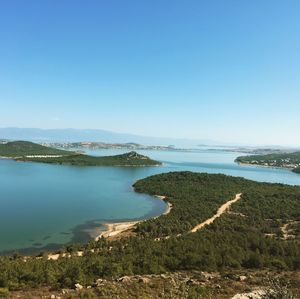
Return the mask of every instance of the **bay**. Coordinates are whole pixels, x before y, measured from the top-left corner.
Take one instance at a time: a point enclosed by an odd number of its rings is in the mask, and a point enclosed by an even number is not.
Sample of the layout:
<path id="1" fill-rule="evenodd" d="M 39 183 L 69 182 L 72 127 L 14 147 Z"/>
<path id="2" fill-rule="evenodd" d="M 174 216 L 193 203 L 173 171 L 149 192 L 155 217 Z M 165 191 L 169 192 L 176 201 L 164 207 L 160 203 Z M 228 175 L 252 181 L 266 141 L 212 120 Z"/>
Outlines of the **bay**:
<path id="1" fill-rule="evenodd" d="M 42 249 L 56 249 L 65 244 L 72 242 L 86 242 L 89 237 L 85 230 L 91 227 L 101 227 L 100 222 L 110 222 L 147 219 L 162 214 L 166 208 L 165 203 L 154 197 L 133 192 L 132 185 L 136 180 L 159 173 L 173 171 L 189 171 L 227 174 L 228 175 L 239 176 L 258 181 L 283 183 L 294 185 L 300 185 L 300 175 L 285 169 L 280 169 L 239 165 L 234 162 L 235 158 L 242 154 L 234 152 L 204 149 L 195 151 L 137 151 L 140 153 L 163 162 L 162 167 L 84 167 L 53 165 L 25 162 L 17 162 L 10 160 L 0 160 L 0 250 L 2 254 L 13 251 L 28 252 L 37 252 Z M 127 150 L 88 150 L 86 153 L 99 156 L 123 153 Z"/>

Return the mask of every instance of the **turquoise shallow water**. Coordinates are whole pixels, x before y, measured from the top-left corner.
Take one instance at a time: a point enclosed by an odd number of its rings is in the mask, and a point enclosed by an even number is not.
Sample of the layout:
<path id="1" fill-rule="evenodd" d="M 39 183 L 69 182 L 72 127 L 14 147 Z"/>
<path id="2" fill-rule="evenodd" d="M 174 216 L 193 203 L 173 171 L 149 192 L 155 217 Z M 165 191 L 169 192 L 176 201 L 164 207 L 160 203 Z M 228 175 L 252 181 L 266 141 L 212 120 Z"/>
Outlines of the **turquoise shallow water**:
<path id="1" fill-rule="evenodd" d="M 164 163 L 163 167 L 141 167 L 135 168 L 123 167 L 78 167 L 16 162 L 8 160 L 0 160 L 0 252 L 25 249 L 38 250 L 44 247 L 54 248 L 72 241 L 85 242 L 88 236 L 81 231 L 93 225 L 94 221 L 111 221 L 143 219 L 159 215 L 164 211 L 165 205 L 162 201 L 149 196 L 135 193 L 131 186 L 136 180 L 155 174 L 163 172 L 187 170 L 199 172 L 222 173 L 237 176 L 241 176 L 258 181 L 277 182 L 295 185 L 300 185 L 300 176 L 284 169 L 277 169 L 242 166 L 233 163 L 238 153 L 207 150 L 195 152 L 155 151 L 140 151 L 141 154 L 145 154 Z M 94 155 L 107 155 L 125 152 L 119 150 L 101 150 L 88 152 Z"/>

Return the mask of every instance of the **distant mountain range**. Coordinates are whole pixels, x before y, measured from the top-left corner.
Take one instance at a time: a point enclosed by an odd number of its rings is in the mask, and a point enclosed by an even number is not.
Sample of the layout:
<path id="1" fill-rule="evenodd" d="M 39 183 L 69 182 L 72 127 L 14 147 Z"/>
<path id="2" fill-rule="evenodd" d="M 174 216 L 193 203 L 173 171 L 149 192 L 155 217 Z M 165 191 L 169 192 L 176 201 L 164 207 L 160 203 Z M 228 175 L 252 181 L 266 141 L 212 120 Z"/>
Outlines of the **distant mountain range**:
<path id="1" fill-rule="evenodd" d="M 147 145 L 162 145 L 166 146 L 171 145 L 183 147 L 197 147 L 198 144 L 205 144 L 209 145 L 216 144 L 221 144 L 210 140 L 199 140 L 179 139 L 169 138 L 149 137 L 123 133 L 118 133 L 104 130 L 92 129 L 49 129 L 27 128 L 20 128 L 10 127 L 8 128 L 0 128 L 0 139 L 9 140 L 23 140 L 39 142 L 96 142 L 119 143 L 137 143 Z"/>

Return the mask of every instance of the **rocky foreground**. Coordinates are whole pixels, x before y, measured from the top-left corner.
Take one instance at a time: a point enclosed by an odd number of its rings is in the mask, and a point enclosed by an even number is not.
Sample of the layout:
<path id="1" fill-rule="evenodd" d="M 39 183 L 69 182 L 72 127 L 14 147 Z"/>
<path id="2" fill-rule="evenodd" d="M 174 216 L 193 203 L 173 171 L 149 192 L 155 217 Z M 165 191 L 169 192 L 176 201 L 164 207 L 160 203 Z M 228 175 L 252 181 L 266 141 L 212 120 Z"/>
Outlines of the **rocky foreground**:
<path id="1" fill-rule="evenodd" d="M 114 279 L 97 279 L 94 284 L 89 286 L 83 286 L 79 284 L 75 284 L 73 289 L 64 289 L 57 291 L 54 289 L 44 288 L 12 292 L 6 294 L 8 298 L 17 298 L 21 299 L 34 298 L 66 299 L 73 298 L 129 298 L 127 299 L 146 298 L 192 298 L 241 299 L 290 298 L 300 298 L 300 272 L 284 272 L 278 273 L 265 271 L 255 272 L 246 272 L 240 271 L 219 273 L 215 272 L 211 273 L 194 271 L 196 272 L 180 272 L 157 275 L 146 275 L 126 276 Z M 270 293 L 274 297 L 268 297 Z M 2 290 L 4 298 L 5 298 L 4 291 Z"/>

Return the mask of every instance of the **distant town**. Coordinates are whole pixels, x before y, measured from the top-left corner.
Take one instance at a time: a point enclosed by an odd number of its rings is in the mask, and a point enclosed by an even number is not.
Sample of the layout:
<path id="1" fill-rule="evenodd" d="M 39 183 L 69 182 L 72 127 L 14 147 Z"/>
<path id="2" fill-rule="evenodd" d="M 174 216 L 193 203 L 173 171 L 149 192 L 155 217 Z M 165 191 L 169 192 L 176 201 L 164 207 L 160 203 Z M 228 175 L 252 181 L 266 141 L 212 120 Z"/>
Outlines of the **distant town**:
<path id="1" fill-rule="evenodd" d="M 94 142 L 77 142 L 55 143 L 50 143 L 46 142 L 48 143 L 41 143 L 42 145 L 56 148 L 69 149 L 75 149 L 73 148 L 85 150 L 86 149 L 112 149 L 145 150 L 169 150 L 182 151 L 187 149 L 176 148 L 174 145 L 163 146 L 157 145 L 144 145 L 136 143 L 116 143 Z"/>

